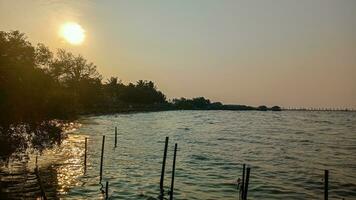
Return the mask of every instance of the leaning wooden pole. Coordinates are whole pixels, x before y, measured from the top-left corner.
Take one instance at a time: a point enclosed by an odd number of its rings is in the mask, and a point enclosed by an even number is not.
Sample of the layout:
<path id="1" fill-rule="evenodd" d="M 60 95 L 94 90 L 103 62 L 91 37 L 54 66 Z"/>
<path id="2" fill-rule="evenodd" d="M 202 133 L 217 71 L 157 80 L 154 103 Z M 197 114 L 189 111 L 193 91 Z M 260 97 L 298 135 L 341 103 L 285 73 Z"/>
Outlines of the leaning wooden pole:
<path id="1" fill-rule="evenodd" d="M 166 137 L 165 142 L 164 152 L 162 166 L 161 174 L 160 183 L 160 196 L 163 197 L 164 195 L 164 180 L 165 168 L 166 162 L 167 152 L 169 137 Z"/>
<path id="2" fill-rule="evenodd" d="M 330 171 L 326 170 L 324 172 L 324 200 L 328 200 L 328 186 L 329 172 Z"/>
<path id="3" fill-rule="evenodd" d="M 176 159 L 177 147 L 177 143 L 175 143 L 174 154 L 173 162 L 172 171 L 171 185 L 170 196 L 170 200 L 173 200 L 174 186 L 175 169 Z"/>
<path id="4" fill-rule="evenodd" d="M 105 138 L 105 134 L 102 138 L 102 144 L 101 155 L 100 170 L 100 183 L 102 179 L 103 162 L 104 152 Z"/>
<path id="5" fill-rule="evenodd" d="M 244 196 L 243 194 L 244 198 L 243 200 L 247 200 L 248 189 L 250 174 L 250 167 L 247 167 L 246 174 L 246 178 L 244 192 Z"/>

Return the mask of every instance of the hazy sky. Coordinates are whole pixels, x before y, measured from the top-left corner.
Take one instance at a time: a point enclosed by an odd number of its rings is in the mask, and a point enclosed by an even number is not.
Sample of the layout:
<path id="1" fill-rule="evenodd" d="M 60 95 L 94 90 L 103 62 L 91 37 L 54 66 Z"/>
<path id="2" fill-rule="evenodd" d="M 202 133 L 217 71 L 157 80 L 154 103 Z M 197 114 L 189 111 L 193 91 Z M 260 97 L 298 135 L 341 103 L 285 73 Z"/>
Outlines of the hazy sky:
<path id="1" fill-rule="evenodd" d="M 134 82 L 139 79 L 153 80 L 169 98 L 182 97 L 204 96 L 214 101 L 230 103 L 256 105 L 265 104 L 270 105 L 316 107 L 356 107 L 356 0 L 199 0 L 140 0 L 61 1 L 57 0 L 0 0 L 0 31 L 19 30 L 26 33 L 32 43 L 43 42 L 53 49 L 66 48 L 75 53 L 80 53 L 98 66 L 98 70 L 106 77 L 117 76 L 125 82 Z M 78 22 L 86 31 L 86 40 L 81 46 L 73 46 L 64 42 L 58 35 L 59 27 L 67 21 Z"/>

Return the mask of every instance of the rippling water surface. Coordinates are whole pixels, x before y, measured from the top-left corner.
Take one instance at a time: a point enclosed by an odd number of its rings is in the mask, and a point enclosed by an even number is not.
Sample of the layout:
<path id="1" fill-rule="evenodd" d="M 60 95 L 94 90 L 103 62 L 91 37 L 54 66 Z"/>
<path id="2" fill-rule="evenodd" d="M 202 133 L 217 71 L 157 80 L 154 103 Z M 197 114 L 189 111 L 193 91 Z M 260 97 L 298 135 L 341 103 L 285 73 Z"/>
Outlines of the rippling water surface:
<path id="1" fill-rule="evenodd" d="M 100 191 L 99 176 L 99 167 L 102 135 L 106 135 L 103 177 L 103 182 L 110 181 L 109 192 L 111 199 L 155 199 L 159 193 L 159 183 L 165 136 L 169 136 L 169 142 L 165 183 L 166 191 L 169 191 L 174 143 L 178 143 L 174 199 L 225 199 L 238 199 L 238 192 L 236 188 L 236 179 L 241 176 L 242 164 L 246 162 L 251 168 L 251 173 L 248 197 L 252 199 L 323 199 L 323 179 L 324 169 L 330 170 L 330 199 L 356 199 L 356 113 L 348 112 L 265 112 L 207 111 L 171 111 L 162 112 L 111 115 L 84 118 L 80 121 L 82 125 L 78 130 L 70 134 L 62 149 L 48 157 L 57 157 L 55 168 L 59 196 L 64 199 L 98 199 L 103 197 Z M 83 173 L 84 137 L 88 137 L 88 165 L 85 175 Z M 118 147 L 114 148 L 114 126 L 118 128 Z"/>

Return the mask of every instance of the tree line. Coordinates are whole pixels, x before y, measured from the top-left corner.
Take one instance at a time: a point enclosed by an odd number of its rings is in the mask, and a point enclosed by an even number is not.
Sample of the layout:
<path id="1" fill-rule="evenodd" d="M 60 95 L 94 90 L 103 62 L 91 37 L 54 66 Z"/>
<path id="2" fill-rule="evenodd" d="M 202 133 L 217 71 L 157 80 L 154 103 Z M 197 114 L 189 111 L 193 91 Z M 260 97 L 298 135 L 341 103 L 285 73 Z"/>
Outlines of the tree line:
<path id="1" fill-rule="evenodd" d="M 136 109 L 145 109 L 150 105 L 163 105 L 167 103 L 166 97 L 155 85 L 152 81 L 140 80 L 136 83 L 123 84 L 117 77 L 112 77 L 108 80 L 104 80 L 93 63 L 89 62 L 81 55 L 75 55 L 63 49 L 53 52 L 42 43 L 35 46 L 30 43 L 24 34 L 17 31 L 5 32 L 0 30 L 0 142 L 1 146 L 0 157 L 5 158 L 14 152 L 23 150 L 29 147 L 40 149 L 53 145 L 60 141 L 61 129 L 58 120 L 70 120 L 81 114 L 89 114 L 128 111 Z"/>
<path id="2" fill-rule="evenodd" d="M 173 99 L 171 103 L 172 103 L 172 105 L 173 109 L 188 110 L 235 110 L 264 111 L 281 111 L 281 108 L 278 106 L 268 107 L 264 105 L 256 107 L 244 105 L 225 105 L 220 102 L 211 102 L 210 100 L 203 97 L 198 97 L 190 99 L 188 99 L 181 97 L 183 98 L 177 99 Z"/>
<path id="3" fill-rule="evenodd" d="M 203 97 L 188 99 L 183 98 L 167 101 L 166 97 L 156 86 L 152 81 L 140 80 L 135 83 L 123 84 L 118 77 L 112 77 L 106 80 L 98 73 L 96 65 L 88 61 L 82 55 L 75 55 L 63 49 L 53 52 L 43 44 L 32 45 L 25 35 L 17 30 L 8 32 L 0 31 L 0 145 L 0 160 L 6 159 L 15 152 L 20 152 L 30 148 L 41 150 L 61 142 L 61 121 L 74 119 L 81 114 L 97 114 L 136 111 L 149 111 L 183 109 L 202 110 L 216 109 L 227 110 L 270 110 L 266 107 L 257 108 L 240 105 L 224 105 L 219 102 L 211 102 Z"/>

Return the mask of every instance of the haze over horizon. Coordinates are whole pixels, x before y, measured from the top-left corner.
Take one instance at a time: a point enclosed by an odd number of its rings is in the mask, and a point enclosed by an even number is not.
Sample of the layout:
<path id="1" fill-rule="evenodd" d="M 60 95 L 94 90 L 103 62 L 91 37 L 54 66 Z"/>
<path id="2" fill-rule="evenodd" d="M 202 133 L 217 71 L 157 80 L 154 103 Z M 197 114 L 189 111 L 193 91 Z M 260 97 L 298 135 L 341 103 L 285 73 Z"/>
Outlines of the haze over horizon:
<path id="1" fill-rule="evenodd" d="M 48 45 L 51 49 L 64 48 L 81 55 L 98 65 L 98 71 L 103 74 L 105 79 L 116 75 L 125 82 L 134 82 L 141 79 L 154 81 L 169 98 L 203 96 L 212 100 L 228 103 L 255 105 L 279 105 L 283 107 L 305 107 L 356 108 L 356 0 L 286 0 L 214 1 L 210 0 L 190 1 L 116 1 L 112 0 L 100 1 L 83 0 L 79 1 L 40 0 L 32 1 L 20 0 L 16 1 L 0 0 L 0 31 L 18 30 L 26 34 L 34 44 L 40 42 Z M 85 39 L 81 45 L 72 45 L 64 41 L 58 34 L 60 27 L 67 22 L 77 22 L 85 31 Z"/>

